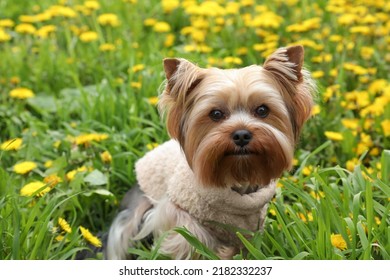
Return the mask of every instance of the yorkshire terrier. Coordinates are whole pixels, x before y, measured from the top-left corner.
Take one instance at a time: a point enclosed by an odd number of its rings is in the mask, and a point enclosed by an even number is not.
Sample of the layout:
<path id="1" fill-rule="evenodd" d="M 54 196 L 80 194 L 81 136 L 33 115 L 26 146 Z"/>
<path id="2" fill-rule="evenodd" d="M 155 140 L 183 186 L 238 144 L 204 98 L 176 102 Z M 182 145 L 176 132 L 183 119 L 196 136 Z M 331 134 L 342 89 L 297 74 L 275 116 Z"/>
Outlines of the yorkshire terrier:
<path id="1" fill-rule="evenodd" d="M 284 171 L 292 167 L 293 153 L 303 125 L 311 114 L 315 85 L 308 72 L 303 67 L 304 50 L 301 45 L 278 49 L 268 57 L 262 67 L 255 65 L 239 69 L 201 68 L 184 59 L 169 58 L 164 60 L 166 83 L 159 102 L 159 107 L 166 116 L 168 132 L 172 139 L 152 150 L 137 162 L 135 168 L 138 184 L 125 196 L 123 209 L 115 219 L 110 229 L 105 254 L 107 259 L 129 259 L 128 249 L 137 241 L 165 236 L 160 245 L 159 252 L 174 259 L 191 259 L 200 257 L 182 235 L 172 230 L 177 227 L 184 227 L 222 259 L 230 259 L 243 248 L 235 232 L 239 229 L 255 232 L 263 229 L 268 203 L 274 196 L 276 183 Z"/>

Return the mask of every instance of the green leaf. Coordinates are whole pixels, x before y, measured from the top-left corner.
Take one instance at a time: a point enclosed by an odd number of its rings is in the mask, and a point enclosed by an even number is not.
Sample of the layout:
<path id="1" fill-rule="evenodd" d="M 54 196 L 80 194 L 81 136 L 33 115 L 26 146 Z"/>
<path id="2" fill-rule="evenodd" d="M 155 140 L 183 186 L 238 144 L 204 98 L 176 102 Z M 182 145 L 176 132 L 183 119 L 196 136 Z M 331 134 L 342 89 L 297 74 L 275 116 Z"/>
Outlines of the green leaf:
<path id="1" fill-rule="evenodd" d="M 293 260 L 302 260 L 306 258 L 306 257 L 310 255 L 311 254 L 305 251 L 303 252 L 301 252 L 295 256 L 294 256 Z"/>
<path id="2" fill-rule="evenodd" d="M 48 113 L 53 113 L 57 112 L 57 107 L 55 98 L 52 96 L 36 96 L 36 97 L 28 99 L 27 103 L 32 107 L 38 112 L 43 115 L 43 114 Z"/>
<path id="3" fill-rule="evenodd" d="M 357 224 L 357 231 L 360 238 L 361 243 L 364 250 L 366 250 L 368 248 L 369 244 L 364 228 L 361 222 L 359 221 Z"/>
<path id="4" fill-rule="evenodd" d="M 8 179 L 8 175 L 6 171 L 2 168 L 0 166 L 0 194 L 1 196 L 5 196 L 6 192 L 7 183 Z"/>
<path id="5" fill-rule="evenodd" d="M 53 161 L 53 162 L 51 167 L 45 171 L 45 176 L 52 174 L 54 174 L 58 173 L 62 170 L 64 170 L 67 165 L 67 159 L 64 157 L 60 157 Z"/>
<path id="6" fill-rule="evenodd" d="M 105 189 L 99 189 L 95 190 L 83 193 L 83 195 L 88 197 L 89 196 L 93 195 L 94 194 L 100 195 L 101 196 L 114 197 L 114 194 L 109 191 Z"/>
<path id="7" fill-rule="evenodd" d="M 253 246 L 240 232 L 238 232 L 236 233 L 238 237 L 244 245 L 253 256 L 256 260 L 266 259 L 266 256 L 258 249 Z"/>
<path id="8" fill-rule="evenodd" d="M 84 181 L 92 185 L 97 186 L 103 185 L 107 184 L 108 180 L 107 176 L 102 173 L 101 171 L 97 170 L 93 170 L 92 172 L 87 175 L 84 179 Z"/>
<path id="9" fill-rule="evenodd" d="M 381 173 L 383 182 L 387 183 L 388 185 L 390 182 L 390 150 L 385 150 L 382 152 L 381 161 Z"/>

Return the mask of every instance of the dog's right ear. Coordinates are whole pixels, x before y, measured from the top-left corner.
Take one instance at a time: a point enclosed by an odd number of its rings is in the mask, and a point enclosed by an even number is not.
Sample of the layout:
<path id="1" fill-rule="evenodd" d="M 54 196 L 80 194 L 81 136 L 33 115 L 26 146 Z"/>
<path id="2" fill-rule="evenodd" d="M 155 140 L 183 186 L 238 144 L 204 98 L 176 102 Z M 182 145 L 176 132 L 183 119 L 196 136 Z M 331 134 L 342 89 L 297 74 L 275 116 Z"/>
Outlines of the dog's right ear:
<path id="1" fill-rule="evenodd" d="M 175 99 L 176 102 L 184 103 L 188 94 L 199 84 L 203 77 L 202 69 L 190 62 L 184 59 L 180 58 L 167 58 L 163 60 L 164 67 L 167 83 L 166 88 L 164 94 L 168 94 Z"/>
<path id="2" fill-rule="evenodd" d="M 167 112 L 167 128 L 169 133 L 172 138 L 177 139 L 180 143 L 182 138 L 181 131 L 182 115 L 185 109 L 188 98 L 187 98 L 195 88 L 202 80 L 204 76 L 204 69 L 203 69 L 184 59 L 180 58 L 165 58 L 163 62 L 166 79 L 167 79 L 165 88 L 160 98 L 159 105 L 160 112 Z"/>

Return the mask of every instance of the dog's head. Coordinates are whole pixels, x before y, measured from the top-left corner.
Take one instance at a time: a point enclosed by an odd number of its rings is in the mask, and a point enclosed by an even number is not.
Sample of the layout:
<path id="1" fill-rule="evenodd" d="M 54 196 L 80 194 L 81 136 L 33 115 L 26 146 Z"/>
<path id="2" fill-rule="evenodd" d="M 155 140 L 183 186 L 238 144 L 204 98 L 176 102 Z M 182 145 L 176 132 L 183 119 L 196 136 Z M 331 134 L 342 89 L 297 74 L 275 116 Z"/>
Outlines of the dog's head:
<path id="1" fill-rule="evenodd" d="M 164 66 L 167 82 L 159 103 L 160 109 L 167 114 L 167 128 L 171 137 L 178 140 L 185 154 L 187 161 L 200 183 L 206 186 L 225 186 L 229 187 L 266 185 L 273 179 L 280 177 L 283 171 L 291 168 L 294 149 L 303 124 L 309 117 L 311 113 L 314 84 L 307 72 L 302 68 L 304 51 L 301 46 L 277 49 L 267 60 L 262 67 L 255 65 L 239 69 L 222 70 L 215 68 L 205 69 L 197 66 L 184 59 L 164 59 Z"/>

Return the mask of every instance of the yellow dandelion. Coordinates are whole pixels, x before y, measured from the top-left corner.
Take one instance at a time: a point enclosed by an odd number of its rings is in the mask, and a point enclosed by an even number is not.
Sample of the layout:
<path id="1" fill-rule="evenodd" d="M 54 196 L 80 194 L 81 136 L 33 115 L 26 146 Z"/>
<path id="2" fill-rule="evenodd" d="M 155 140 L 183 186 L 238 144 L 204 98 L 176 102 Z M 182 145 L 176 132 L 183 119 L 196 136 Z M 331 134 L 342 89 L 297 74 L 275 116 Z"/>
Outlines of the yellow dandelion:
<path id="1" fill-rule="evenodd" d="M 44 163 L 44 167 L 47 168 L 47 169 L 52 167 L 53 165 L 53 161 L 51 160 L 49 160 Z"/>
<path id="2" fill-rule="evenodd" d="M 72 231 L 72 230 L 69 224 L 66 220 L 62 218 L 58 218 L 58 224 L 62 230 L 68 233 L 71 233 Z"/>
<path id="3" fill-rule="evenodd" d="M 39 191 L 36 195 L 40 197 L 47 193 L 52 189 L 49 187 L 44 188 L 46 185 L 46 183 L 40 181 L 36 181 L 26 184 L 25 187 L 24 185 L 20 191 L 20 195 L 23 196 L 31 196 L 38 191 Z"/>
<path id="4" fill-rule="evenodd" d="M 55 237 L 55 240 L 59 242 L 62 242 L 63 241 L 65 237 L 64 235 L 59 235 Z M 64 240 L 66 241 L 67 241 L 69 240 Z"/>
<path id="5" fill-rule="evenodd" d="M 138 64 L 134 65 L 131 69 L 131 72 L 136 73 L 145 69 L 145 65 L 143 64 Z"/>
<path id="6" fill-rule="evenodd" d="M 20 149 L 23 142 L 24 141 L 20 138 L 16 138 L 5 141 L 1 144 L 0 149 L 6 151 L 14 150 L 18 150 Z"/>
<path id="7" fill-rule="evenodd" d="M 11 40 L 11 36 L 6 32 L 2 29 L 0 27 L 0 42 L 6 42 Z"/>
<path id="8" fill-rule="evenodd" d="M 34 16 L 35 18 L 35 22 L 42 22 L 47 21 L 51 19 L 52 19 L 53 16 L 50 11 L 46 11 L 42 13 L 40 13 Z"/>
<path id="9" fill-rule="evenodd" d="M 74 144 L 79 145 L 86 145 L 86 146 L 90 145 L 91 142 L 100 142 L 107 139 L 109 137 L 108 134 L 91 133 L 89 134 L 83 134 L 78 136 L 73 139 Z"/>
<path id="10" fill-rule="evenodd" d="M 148 101 L 151 105 L 156 105 L 158 102 L 159 98 L 157 97 L 150 97 L 149 96 Z"/>
<path id="11" fill-rule="evenodd" d="M 0 27 L 10 28 L 14 26 L 15 24 L 13 20 L 9 19 L 1 19 L 0 22 Z"/>
<path id="12" fill-rule="evenodd" d="M 314 166 L 308 165 L 310 166 L 305 166 L 302 170 L 302 174 L 306 176 L 309 176 L 312 172 L 314 168 L 312 167 Z"/>
<path id="13" fill-rule="evenodd" d="M 349 31 L 354 34 L 354 33 L 356 34 L 369 35 L 371 32 L 371 28 L 367 26 L 355 26 L 351 27 Z"/>
<path id="14" fill-rule="evenodd" d="M 229 57 L 225 57 L 223 60 L 225 64 L 229 64 L 232 65 L 230 64 L 241 65 L 243 63 L 241 59 L 237 57 L 228 56 Z"/>
<path id="15" fill-rule="evenodd" d="M 351 63 L 344 63 L 343 66 L 344 69 L 352 72 L 357 75 L 367 75 L 369 72 L 369 70 L 359 65 L 358 65 Z"/>
<path id="16" fill-rule="evenodd" d="M 19 20 L 24 23 L 32 23 L 36 22 L 36 17 L 31 15 L 21 15 L 20 17 L 19 15 Z"/>
<path id="17" fill-rule="evenodd" d="M 160 145 L 157 143 L 150 143 L 146 145 L 146 147 L 148 150 L 152 150 Z"/>
<path id="18" fill-rule="evenodd" d="M 343 37 L 340 35 L 331 35 L 329 38 L 329 40 L 332 42 L 337 42 L 335 43 L 340 42 L 343 40 Z"/>
<path id="19" fill-rule="evenodd" d="M 353 172 L 356 166 L 357 166 L 361 163 L 360 162 L 358 158 L 352 158 L 352 159 L 347 161 L 346 164 L 346 168 L 351 172 Z"/>
<path id="20" fill-rule="evenodd" d="M 315 18 L 308 19 L 300 23 L 298 23 L 287 26 L 286 31 L 289 32 L 295 32 L 299 33 L 301 32 L 305 32 L 316 29 L 320 28 L 321 24 L 321 18 L 317 17 Z"/>
<path id="21" fill-rule="evenodd" d="M 310 191 L 310 195 L 317 200 L 321 200 L 320 199 L 325 197 L 325 193 L 321 191 Z"/>
<path id="22" fill-rule="evenodd" d="M 119 19 L 117 15 L 112 13 L 106 13 L 108 14 L 103 14 L 98 17 L 98 22 L 100 25 L 107 26 L 115 27 L 120 25 L 120 23 Z"/>
<path id="23" fill-rule="evenodd" d="M 80 225 L 80 229 L 81 233 L 85 240 L 91 244 L 96 247 L 100 247 L 102 246 L 102 242 L 97 237 L 92 234 L 91 234 L 89 230 L 81 226 Z"/>
<path id="24" fill-rule="evenodd" d="M 55 174 L 51 174 L 53 175 L 49 175 L 45 177 L 43 181 L 51 188 L 54 188 L 58 183 L 62 182 L 62 179 L 58 176 Z"/>
<path id="25" fill-rule="evenodd" d="M 324 77 L 325 74 L 324 71 L 319 70 L 321 71 L 316 71 L 312 72 L 312 77 L 316 79 Z"/>
<path id="26" fill-rule="evenodd" d="M 306 214 L 300 213 L 298 213 L 298 217 L 304 222 L 307 223 L 309 221 L 313 221 L 313 216 L 311 212 L 307 212 Z"/>
<path id="27" fill-rule="evenodd" d="M 130 84 L 132 88 L 139 89 L 142 87 L 142 83 L 140 82 L 131 82 Z"/>
<path id="28" fill-rule="evenodd" d="M 376 147 L 375 147 L 371 149 L 369 153 L 370 155 L 374 156 L 378 156 L 380 153 L 380 149 Z"/>
<path id="29" fill-rule="evenodd" d="M 144 23 L 145 26 L 150 26 L 148 27 L 154 26 L 157 22 L 157 20 L 153 18 L 148 18 L 146 19 L 145 19 L 143 23 Z"/>
<path id="30" fill-rule="evenodd" d="M 275 209 L 271 208 L 273 209 L 269 209 L 269 213 L 273 216 L 276 216 L 276 213 Z"/>
<path id="31" fill-rule="evenodd" d="M 168 48 L 174 45 L 175 41 L 175 35 L 173 34 L 167 34 L 167 35 L 164 42 L 164 46 Z"/>
<path id="32" fill-rule="evenodd" d="M 321 107 L 317 104 L 313 106 L 311 114 L 313 116 L 318 115 L 321 111 Z"/>
<path id="33" fill-rule="evenodd" d="M 381 126 L 383 130 L 384 136 L 390 136 L 390 119 L 387 119 L 381 122 Z"/>
<path id="34" fill-rule="evenodd" d="M 170 32 L 171 30 L 171 29 L 170 25 L 166 22 L 160 21 L 161 22 L 156 22 L 154 26 L 153 25 L 153 29 L 155 32 L 162 33 Z"/>
<path id="35" fill-rule="evenodd" d="M 359 128 L 359 120 L 357 119 L 342 119 L 341 122 L 343 126 L 347 128 L 355 131 L 356 130 Z"/>
<path id="36" fill-rule="evenodd" d="M 360 55 L 361 55 L 363 59 L 367 60 L 371 59 L 375 51 L 374 48 L 370 47 L 362 47 L 360 51 Z"/>
<path id="37" fill-rule="evenodd" d="M 26 99 L 34 97 L 35 95 L 32 90 L 31 90 L 27 88 L 19 87 L 21 88 L 16 88 L 10 91 L 9 96 L 16 99 Z"/>
<path id="38" fill-rule="evenodd" d="M 21 81 L 21 79 L 19 77 L 15 76 L 14 76 L 10 78 L 10 83 L 14 85 L 16 85 L 20 83 Z"/>
<path id="39" fill-rule="evenodd" d="M 89 42 L 96 41 L 98 39 L 98 35 L 97 32 L 91 31 L 88 31 L 81 33 L 79 37 L 82 42 Z"/>
<path id="40" fill-rule="evenodd" d="M 85 7 L 90 10 L 98 10 L 100 8 L 100 4 L 96 1 L 85 1 L 84 4 Z"/>
<path id="41" fill-rule="evenodd" d="M 347 249 L 347 244 L 345 240 L 344 239 L 341 234 L 331 234 L 331 244 L 335 247 L 343 251 Z"/>
<path id="42" fill-rule="evenodd" d="M 29 161 L 25 161 L 14 165 L 13 167 L 13 171 L 16 173 L 20 174 L 24 174 L 28 173 L 37 167 L 37 165 L 35 162 Z"/>
<path id="43" fill-rule="evenodd" d="M 69 7 L 57 5 L 52 5 L 48 11 L 52 16 L 56 17 L 75 18 L 77 15 L 76 11 Z"/>
<path id="44" fill-rule="evenodd" d="M 112 161 L 112 155 L 107 151 L 105 151 L 101 153 L 100 156 L 101 160 L 105 163 L 111 163 Z"/>
<path id="45" fill-rule="evenodd" d="M 336 141 L 340 141 L 343 140 L 343 135 L 341 133 L 337 132 L 329 131 L 325 131 L 325 133 L 324 133 L 326 137 L 330 140 Z"/>
<path id="46" fill-rule="evenodd" d="M 376 94 L 381 92 L 386 88 L 388 84 L 387 80 L 383 79 L 377 79 L 370 83 L 368 90 L 371 93 Z"/>
<path id="47" fill-rule="evenodd" d="M 36 29 L 32 24 L 28 23 L 20 23 L 22 24 L 18 24 L 15 28 L 15 30 L 17 33 L 26 34 L 34 34 L 36 31 Z"/>
<path id="48" fill-rule="evenodd" d="M 164 12 L 166 13 L 170 13 L 174 10 L 179 7 L 180 3 L 178 0 L 162 0 L 162 7 Z"/>
<path id="49" fill-rule="evenodd" d="M 35 32 L 35 35 L 41 38 L 46 38 L 52 33 L 56 31 L 56 26 L 52 25 L 47 25 L 42 27 Z"/>
<path id="50" fill-rule="evenodd" d="M 359 18 L 357 15 L 350 13 L 346 13 L 342 15 L 338 18 L 338 23 L 341 25 L 348 26 L 353 24 L 360 19 Z"/>
<path id="51" fill-rule="evenodd" d="M 256 16 L 252 19 L 247 21 L 246 25 L 248 26 L 260 28 L 271 28 L 275 29 L 280 27 L 281 23 L 283 22 L 283 18 L 271 11 L 264 11 Z"/>
<path id="52" fill-rule="evenodd" d="M 101 44 L 99 47 L 99 50 L 102 52 L 107 52 L 114 51 L 116 48 L 114 44 L 107 43 L 103 43 L 105 44 Z"/>
<path id="53" fill-rule="evenodd" d="M 72 181 L 75 177 L 77 173 L 84 172 L 88 171 L 86 170 L 88 169 L 84 166 L 83 166 L 81 167 L 80 167 L 76 169 L 70 171 L 66 173 L 66 178 L 68 181 Z"/>

